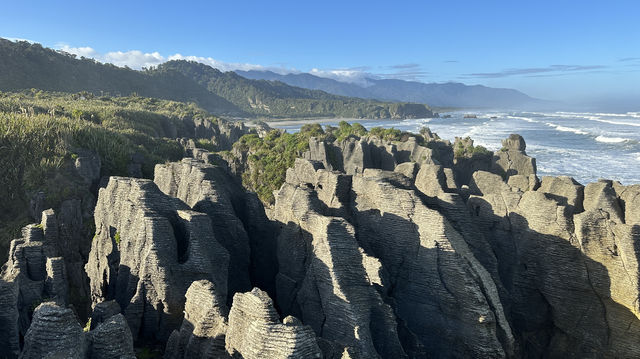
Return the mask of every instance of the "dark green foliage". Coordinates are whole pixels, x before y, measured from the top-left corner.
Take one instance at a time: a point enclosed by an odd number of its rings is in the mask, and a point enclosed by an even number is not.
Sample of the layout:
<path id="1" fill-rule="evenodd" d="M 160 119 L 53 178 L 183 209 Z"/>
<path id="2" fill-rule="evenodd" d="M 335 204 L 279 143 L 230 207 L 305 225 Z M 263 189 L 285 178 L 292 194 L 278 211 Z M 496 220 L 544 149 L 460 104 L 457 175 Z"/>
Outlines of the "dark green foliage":
<path id="1" fill-rule="evenodd" d="M 229 113 L 241 114 L 240 110 L 234 105 L 207 90 L 192 80 L 175 71 L 137 71 L 108 64 L 102 64 L 92 59 L 82 58 L 77 59 L 75 55 L 64 53 L 26 42 L 13 42 L 0 38 L 0 90 L 11 91 L 33 88 L 48 91 L 60 91 L 73 93 L 85 90 L 86 94 L 120 96 L 137 95 L 188 102 L 195 102 L 209 111 L 221 114 Z"/>
<path id="2" fill-rule="evenodd" d="M 261 139 L 257 135 L 253 134 L 243 136 L 234 146 L 249 153 L 248 160 L 249 170 L 244 172 L 242 176 L 243 184 L 250 190 L 254 190 L 262 201 L 270 203 L 274 202 L 273 191 L 278 189 L 284 181 L 287 168 L 292 167 L 296 158 L 308 149 L 308 138 L 303 131 L 294 134 L 284 133 L 277 130 L 272 130 L 268 135 Z"/>
<path id="3" fill-rule="evenodd" d="M 0 38 L 0 90 L 13 91 L 34 88 L 49 91 L 60 91 L 73 93 L 83 91 L 82 99 L 108 94 L 112 96 L 142 96 L 196 103 L 201 107 L 213 113 L 237 116 L 284 117 L 298 118 L 305 117 L 380 118 L 432 117 L 434 113 L 426 106 L 421 104 L 393 103 L 332 95 L 322 91 L 304 89 L 287 85 L 281 82 L 246 79 L 233 72 L 223 72 L 203 64 L 185 61 L 171 61 L 155 68 L 138 71 L 127 68 L 122 68 L 69 54 L 26 42 L 13 42 Z M 91 116 L 83 109 L 79 109 L 69 117 L 77 119 Z"/>
<path id="4" fill-rule="evenodd" d="M 465 138 L 456 142 L 454 146 L 454 158 L 461 158 L 465 157 L 470 158 L 476 156 L 490 156 L 494 154 L 484 147 L 479 145 L 478 146 L 474 146 L 472 141 L 469 136 Z"/>
<path id="5" fill-rule="evenodd" d="M 72 198 L 82 198 L 88 188 L 80 184 L 74 166 L 79 150 L 89 150 L 99 155 L 102 164 L 101 175 L 128 175 L 127 168 L 134 153 L 141 155 L 145 161 L 142 169 L 144 177 L 152 177 L 155 164 L 180 160 L 183 155 L 183 147 L 172 138 L 168 138 L 171 128 L 178 132 L 184 131 L 183 118 L 196 116 L 214 121 L 218 121 L 196 106 L 182 103 L 139 97 L 98 98 L 84 94 L 74 95 L 36 91 L 29 91 L 22 93 L 0 93 L 0 199 L 0 261 L 4 260 L 8 241 L 19 236 L 19 228 L 30 221 L 27 209 L 30 196 L 39 191 L 45 192 L 45 206 L 55 208 L 64 200 Z"/>
<path id="6" fill-rule="evenodd" d="M 250 80 L 240 76 L 233 72 L 222 72 L 209 66 L 195 62 L 181 61 L 170 61 L 159 66 L 152 72 L 163 71 L 176 71 L 194 80 L 209 90 L 236 105 L 243 111 L 259 116 L 272 117 L 328 117 L 351 118 L 407 118 L 432 117 L 433 113 L 427 106 L 420 104 L 394 103 L 385 102 L 333 95 L 319 90 L 311 90 L 290 86 L 278 81 Z"/>
<path id="7" fill-rule="evenodd" d="M 394 129 L 384 129 L 380 127 L 373 128 L 369 132 L 359 123 L 350 124 L 345 121 L 338 123 L 338 127 L 326 126 L 324 130 L 319 124 L 307 124 L 301 127 L 300 132 L 292 134 L 276 130 L 271 131 L 268 135 L 262 138 L 255 134 L 244 135 L 234 146 L 236 150 L 247 153 L 248 167 L 242 175 L 243 184 L 248 189 L 256 192 L 261 200 L 266 203 L 274 203 L 273 192 L 278 190 L 285 181 L 286 170 L 294 165 L 295 159 L 309 149 L 309 138 L 313 137 L 326 142 L 342 141 L 350 136 L 360 137 L 371 135 L 390 141 L 405 141 L 410 137 L 416 137 L 419 141 L 423 140 L 421 136 Z M 327 151 L 328 161 L 334 165 L 338 162 L 334 151 Z"/>

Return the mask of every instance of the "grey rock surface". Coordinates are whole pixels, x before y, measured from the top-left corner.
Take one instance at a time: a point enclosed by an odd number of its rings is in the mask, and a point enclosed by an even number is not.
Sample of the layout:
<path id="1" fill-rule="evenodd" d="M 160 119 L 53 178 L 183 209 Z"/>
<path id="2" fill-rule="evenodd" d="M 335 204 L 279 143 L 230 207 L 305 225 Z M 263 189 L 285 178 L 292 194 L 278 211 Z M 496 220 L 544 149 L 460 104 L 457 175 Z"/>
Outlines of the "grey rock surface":
<path id="1" fill-rule="evenodd" d="M 235 293 L 233 303 L 229 315 L 229 323 L 226 340 L 227 351 L 232 354 L 238 354 L 245 359 L 272 358 L 321 358 L 322 354 L 317 344 L 314 332 L 310 327 L 303 325 L 295 318 L 287 316 L 281 324 L 278 315 L 269 296 L 258 288 L 254 288 L 250 293 Z"/>
<path id="2" fill-rule="evenodd" d="M 133 347 L 133 340 L 131 332 L 125 319 L 122 314 L 116 314 L 97 325 L 97 327 L 89 332 L 87 336 L 88 347 L 87 352 L 87 357 L 98 359 L 132 359 L 136 358 Z"/>
<path id="3" fill-rule="evenodd" d="M 191 282 L 202 279 L 211 280 L 223 295 L 227 294 L 228 253 L 216 240 L 211 227 L 211 220 L 207 215 L 189 210 L 186 204 L 161 192 L 151 180 L 112 177 L 107 187 L 100 190 L 95 213 L 96 233 L 88 262 L 85 268 L 90 279 L 91 295 L 94 305 L 103 301 L 115 299 L 122 309 L 135 340 L 140 338 L 166 340 L 171 332 L 180 326 L 185 302 L 184 296 Z"/>
<path id="4" fill-rule="evenodd" d="M 225 304 L 226 298 L 221 298 L 212 282 L 205 280 L 200 280 L 192 283 L 186 294 L 186 301 L 184 319 L 179 330 L 174 331 L 168 341 L 164 357 L 173 359 L 192 358 L 225 358 L 229 357 L 225 349 L 225 337 L 227 330 L 227 320 L 228 310 Z"/>
<path id="5" fill-rule="evenodd" d="M 46 302 L 38 306 L 34 311 L 32 323 L 24 338 L 24 348 L 19 358 L 27 359 L 54 358 L 74 358 L 81 359 L 85 358 L 86 352 L 86 340 L 82 329 L 78 322 L 76 317 L 71 310 L 59 306 L 54 303 Z"/>
<path id="6" fill-rule="evenodd" d="M 511 134 L 508 138 L 502 141 L 503 148 L 501 150 L 494 153 L 492 165 L 492 172 L 499 174 L 504 178 L 507 178 L 513 175 L 525 175 L 523 176 L 535 175 L 537 170 L 536 165 L 535 158 L 527 156 L 525 151 L 526 147 L 524 139 L 519 135 L 515 134 Z"/>

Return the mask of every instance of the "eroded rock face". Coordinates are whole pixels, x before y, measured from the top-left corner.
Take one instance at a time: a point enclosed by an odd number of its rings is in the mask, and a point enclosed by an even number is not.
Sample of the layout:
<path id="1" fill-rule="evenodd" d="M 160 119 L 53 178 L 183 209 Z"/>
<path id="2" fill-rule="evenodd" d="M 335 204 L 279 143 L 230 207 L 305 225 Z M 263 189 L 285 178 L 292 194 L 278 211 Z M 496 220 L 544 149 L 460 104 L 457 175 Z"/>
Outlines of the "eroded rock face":
<path id="1" fill-rule="evenodd" d="M 4 329 L 0 332 L 0 357 L 7 358 L 17 358 L 20 352 L 20 341 L 19 318 L 18 303 L 19 289 L 15 282 L 8 282 L 0 278 L 0 328 Z"/>
<path id="2" fill-rule="evenodd" d="M 278 241 L 279 272 L 276 281 L 279 307 L 285 315 L 294 315 L 313 328 L 316 334 L 328 342 L 326 356 L 338 356 L 346 349 L 362 357 L 402 357 L 406 355 L 400 344 L 396 329 L 397 325 L 391 308 L 386 304 L 371 282 L 377 277 L 374 269 L 369 277 L 367 269 L 375 268 L 375 259 L 369 259 L 356 242 L 354 227 L 342 217 L 328 215 L 328 213 L 345 213 L 332 211 L 330 206 L 345 205 L 341 201 L 340 186 L 322 186 L 320 182 L 299 183 L 303 175 L 294 176 L 290 174 L 288 178 L 298 178 L 297 183 L 285 183 L 277 194 L 273 218 L 283 225 Z M 313 181 L 312 168 L 299 161 L 294 171 L 304 173 L 303 167 L 309 168 L 308 179 Z M 315 176 L 337 177 L 342 175 L 320 169 Z M 330 182 L 339 183 L 340 179 L 336 178 Z M 326 203 L 319 198 L 326 198 Z"/>
<path id="3" fill-rule="evenodd" d="M 77 321 L 76 317 L 72 311 L 59 306 L 54 303 L 43 303 L 35 309 L 32 323 L 25 336 L 24 348 L 19 358 L 29 359 L 30 358 L 36 359 L 45 358 L 74 358 L 81 359 L 85 358 L 86 352 L 85 336 L 81 327 Z"/>
<path id="4" fill-rule="evenodd" d="M 186 294 L 185 316 L 180 329 L 173 332 L 167 344 L 164 358 L 224 358 L 228 357 L 225 350 L 225 335 L 227 331 L 227 320 L 228 310 L 224 302 L 227 298 L 221 298 L 213 284 L 206 280 L 192 282 Z"/>
<path id="5" fill-rule="evenodd" d="M 640 333 L 640 323 L 638 319 L 638 251 L 634 249 L 639 231 L 637 226 L 626 224 L 624 212 L 618 203 L 624 202 L 618 195 L 616 189 L 624 194 L 625 188 L 608 181 L 597 182 L 584 187 L 568 177 L 543 177 L 540 189 L 523 191 L 523 186 L 500 185 L 495 178 L 486 174 L 476 173 L 473 178 L 482 195 L 473 195 L 467 200 L 477 228 L 482 231 L 494 250 L 499 266 L 499 279 L 507 290 L 502 302 L 509 304 L 508 316 L 513 324 L 522 355 L 569 355 L 575 357 L 636 357 L 640 349 L 637 344 Z"/>
<path id="6" fill-rule="evenodd" d="M 536 174 L 536 165 L 535 158 L 527 156 L 525 151 L 526 147 L 524 139 L 519 135 L 515 134 L 511 134 L 508 138 L 502 141 L 503 148 L 495 153 L 492 164 L 492 172 L 496 173 L 506 178 L 516 174 L 527 176 Z"/>
<path id="7" fill-rule="evenodd" d="M 438 211 L 429 209 L 413 190 L 413 181 L 405 175 L 377 169 L 365 169 L 362 175 L 346 176 L 341 187 L 323 185 L 320 179 L 329 176 L 336 178 L 344 175 L 324 170 L 316 163 L 298 160 L 295 167 L 287 172 L 287 180 L 276 197 L 274 218 L 284 226 L 278 241 L 280 270 L 277 279 L 278 303 L 283 312 L 295 315 L 312 327 L 331 351 L 324 354 L 340 356 L 344 350 L 350 355 L 392 357 L 436 355 L 462 356 L 467 355 L 502 357 L 512 353 L 514 345 L 509 326 L 502 309 L 497 289 L 490 275 L 475 258 L 462 236 Z M 428 192 L 434 196 L 451 191 L 441 166 L 423 164 L 415 180 L 434 190 Z M 435 331 L 446 335 L 433 337 Z"/>
<path id="8" fill-rule="evenodd" d="M 281 324 L 278 315 L 274 308 L 271 300 L 264 291 L 255 288 L 249 293 L 235 293 L 233 303 L 229 315 L 229 325 L 227 333 L 226 344 L 227 351 L 231 354 L 237 354 L 246 359 L 271 358 L 321 358 L 322 354 L 316 341 L 315 335 L 310 327 L 303 325 L 294 317 L 286 317 Z"/>
<path id="9" fill-rule="evenodd" d="M 365 175 L 353 177 L 353 191 L 356 195 L 352 200 L 353 221 L 357 224 L 358 239 L 366 253 L 378 258 L 388 274 L 388 281 L 383 288 L 385 294 L 394 298 L 396 314 L 416 337 L 424 348 L 422 355 L 437 355 L 459 357 L 503 357 L 512 354 L 514 342 L 509 325 L 504 314 L 496 286 L 488 272 L 474 256 L 464 239 L 441 213 L 426 206 L 413 190 L 392 185 L 381 176 L 369 176 Z M 437 191 L 429 190 L 430 195 L 438 195 Z M 417 180 L 428 176 L 419 174 Z M 443 333 L 436 337 L 432 333 Z"/>
<path id="10" fill-rule="evenodd" d="M 207 215 L 189 210 L 187 204 L 163 194 L 152 181 L 130 178 L 112 177 L 107 187 L 100 190 L 95 213 L 96 233 L 86 269 L 90 280 L 92 300 L 94 304 L 107 300 L 115 299 L 122 309 L 133 335 L 134 340 L 141 339 L 166 340 L 173 329 L 180 327 L 185 300 L 184 296 L 191 282 L 202 279 L 211 280 L 224 296 L 227 291 L 227 272 L 229 257 L 227 252 L 216 240 L 211 227 L 211 220 Z"/>
<path id="11" fill-rule="evenodd" d="M 104 359 L 113 359 L 118 358 L 125 359 L 132 359 L 136 358 L 133 348 L 133 339 L 126 320 L 122 314 L 115 314 L 105 320 L 87 334 L 87 340 L 88 344 L 87 355 L 89 358 Z"/>
<path id="12" fill-rule="evenodd" d="M 154 181 L 163 192 L 169 196 L 179 198 L 195 211 L 205 213 L 211 218 L 215 237 L 230 254 L 229 272 L 234 274 L 228 277 L 228 287 L 230 297 L 233 293 L 250 290 L 251 286 L 249 272 L 250 248 L 249 237 L 245 230 L 242 222 L 236 214 L 235 208 L 239 208 L 242 204 L 244 191 L 227 174 L 225 169 L 205 164 L 200 161 L 186 158 L 181 162 L 164 165 L 157 165 L 155 169 Z"/>
<path id="13" fill-rule="evenodd" d="M 349 175 L 362 172 L 366 169 L 379 169 L 393 171 L 397 165 L 407 162 L 414 162 L 420 164 L 439 164 L 451 167 L 453 163 L 453 152 L 447 142 L 436 139 L 430 140 L 429 147 L 418 144 L 415 137 L 410 137 L 404 142 L 395 142 L 382 140 L 374 136 L 358 138 L 353 135 L 339 142 L 327 143 L 312 137 L 309 142 L 309 151 L 304 154 L 305 159 L 322 163 L 324 169 L 341 171 Z"/>
<path id="14" fill-rule="evenodd" d="M 211 219 L 214 234 L 217 240 L 230 253 L 229 272 L 233 274 L 228 277 L 228 300 L 229 304 L 234 293 L 247 291 L 252 288 L 252 283 L 273 292 L 275 272 L 277 265 L 275 255 L 275 239 L 274 232 L 255 195 L 246 193 L 240 184 L 231 176 L 226 168 L 206 163 L 202 160 L 209 157 L 207 151 L 198 151 L 197 155 L 200 159 L 185 159 L 179 162 L 156 166 L 154 181 L 165 194 L 181 199 L 193 210 L 207 214 Z"/>
<path id="15" fill-rule="evenodd" d="M 63 259 L 57 256 L 59 252 L 57 247 L 59 243 L 57 223 L 53 220 L 54 214 L 52 210 L 47 210 L 42 213 L 43 221 L 39 224 L 31 224 L 22 229 L 22 238 L 11 241 L 9 257 L 0 274 L 0 284 L 3 290 L 0 296 L 0 316 L 7 328 L 0 333 L 0 340 L 7 345 L 0 347 L 0 353 L 12 358 L 19 349 L 19 338 L 25 335 L 31 324 L 31 318 L 34 308 L 44 301 L 52 301 L 64 307 L 68 304 L 69 291 L 68 286 L 69 280 Z"/>

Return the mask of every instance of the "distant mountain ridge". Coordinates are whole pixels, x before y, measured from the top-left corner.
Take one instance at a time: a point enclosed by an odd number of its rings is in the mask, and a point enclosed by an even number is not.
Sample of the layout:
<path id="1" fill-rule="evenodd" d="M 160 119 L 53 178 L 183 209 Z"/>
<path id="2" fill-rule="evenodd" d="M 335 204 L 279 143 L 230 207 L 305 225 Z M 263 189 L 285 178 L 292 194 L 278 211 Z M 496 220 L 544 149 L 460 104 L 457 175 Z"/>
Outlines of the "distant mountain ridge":
<path id="1" fill-rule="evenodd" d="M 71 92 L 87 91 L 99 95 L 125 95 L 137 94 L 141 96 L 195 103 L 213 114 L 238 117 L 291 118 L 322 117 L 349 118 L 418 118 L 433 117 L 433 112 L 424 104 L 389 102 L 341 96 L 320 91 L 294 87 L 283 83 L 247 79 L 232 72 L 223 72 L 201 63 L 185 61 L 170 61 L 155 68 L 139 71 L 98 62 L 92 59 L 80 58 L 24 41 L 14 42 L 0 38 L 0 91 L 15 91 L 33 88 L 50 91 Z"/>
<path id="2" fill-rule="evenodd" d="M 270 71 L 259 71 L 255 70 L 245 71 L 237 70 L 238 74 L 249 79 L 260 80 L 279 81 L 289 85 L 318 90 L 338 95 L 380 100 L 385 101 L 402 101 L 422 103 L 427 103 L 432 106 L 445 107 L 502 108 L 521 107 L 539 105 L 545 102 L 531 97 L 519 91 L 512 89 L 486 87 L 482 85 L 467 85 L 460 83 L 426 83 L 393 79 L 380 79 L 366 78 L 369 87 L 317 76 L 307 73 L 291 74 L 280 74 Z"/>

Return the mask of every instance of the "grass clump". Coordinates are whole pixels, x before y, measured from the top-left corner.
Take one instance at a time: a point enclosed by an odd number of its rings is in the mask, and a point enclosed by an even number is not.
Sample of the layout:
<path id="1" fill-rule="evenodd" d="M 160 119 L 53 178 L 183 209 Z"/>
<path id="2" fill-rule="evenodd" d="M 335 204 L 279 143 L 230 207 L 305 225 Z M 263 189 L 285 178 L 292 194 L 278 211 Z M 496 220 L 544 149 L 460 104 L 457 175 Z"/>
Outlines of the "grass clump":
<path id="1" fill-rule="evenodd" d="M 45 192 L 45 208 L 55 208 L 64 200 L 72 198 L 81 199 L 88 189 L 80 184 L 74 165 L 80 149 L 87 150 L 97 154 L 101 161 L 101 176 L 117 175 L 128 176 L 128 166 L 134 153 L 144 157 L 143 176 L 151 178 L 155 164 L 180 160 L 183 155 L 183 147 L 174 139 L 185 130 L 185 120 L 196 117 L 217 123 L 217 119 L 195 105 L 136 96 L 122 97 L 97 97 L 88 93 L 70 94 L 29 90 L 21 92 L 0 92 L 0 199 L 0 256 L 0 262 L 5 261 L 8 242 L 15 237 L 15 227 L 25 226 L 29 222 L 28 209 L 29 198 L 36 192 Z M 14 223 L 17 217 L 21 223 Z"/>

